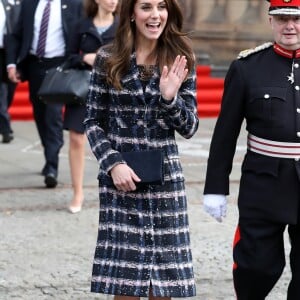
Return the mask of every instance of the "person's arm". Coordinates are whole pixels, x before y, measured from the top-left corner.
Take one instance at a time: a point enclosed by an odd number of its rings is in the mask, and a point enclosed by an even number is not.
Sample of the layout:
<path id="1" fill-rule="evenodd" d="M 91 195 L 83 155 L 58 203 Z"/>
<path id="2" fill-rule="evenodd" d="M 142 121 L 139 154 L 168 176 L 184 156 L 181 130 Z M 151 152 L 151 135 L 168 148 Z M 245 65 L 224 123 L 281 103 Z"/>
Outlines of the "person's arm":
<path id="1" fill-rule="evenodd" d="M 125 192 L 135 190 L 136 188 L 135 182 L 139 182 L 140 180 L 133 170 L 127 165 L 120 152 L 113 149 L 110 141 L 107 137 L 106 132 L 109 117 L 108 112 L 109 99 L 108 88 L 102 66 L 104 62 L 103 54 L 101 51 L 97 54 L 95 63 L 92 71 L 90 87 L 88 94 L 86 106 L 86 115 L 84 123 L 86 134 L 92 150 L 99 163 L 101 169 L 112 177 L 113 182 L 117 189 Z"/>
<path id="2" fill-rule="evenodd" d="M 105 80 L 105 74 L 102 67 L 104 60 L 103 53 L 101 50 L 97 55 L 95 64 L 92 71 L 89 91 L 88 93 L 86 105 L 86 114 L 84 122 L 85 130 L 92 150 L 100 165 L 100 168 L 107 173 L 117 164 L 124 162 L 120 153 L 112 148 L 111 143 L 107 137 L 106 133 L 106 129 L 108 122 L 109 114 L 108 116 L 109 93 L 107 84 Z"/>
<path id="3" fill-rule="evenodd" d="M 236 144 L 244 117 L 245 89 L 245 80 L 239 66 L 239 62 L 235 60 L 230 67 L 226 76 L 225 81 L 220 114 L 217 120 L 211 142 L 206 175 L 203 200 L 204 210 L 217 220 L 221 222 L 226 215 L 226 197 L 229 193 L 229 177 L 232 169 L 232 165 L 234 154 L 235 154 Z"/>
<path id="4" fill-rule="evenodd" d="M 25 1 L 22 1 L 21 4 L 17 4 L 14 6 L 12 8 L 14 14 L 10 20 L 11 26 L 6 35 L 5 34 L 5 39 L 6 61 L 8 76 L 11 81 L 16 83 L 20 81 L 20 75 L 17 69 L 16 65 L 22 41 L 23 27 L 24 9 Z"/>
<path id="5" fill-rule="evenodd" d="M 82 20 L 79 20 L 76 24 L 73 30 L 72 30 L 68 39 L 68 45 L 67 49 L 68 49 L 67 57 L 67 61 L 68 67 L 77 68 L 86 68 L 87 66 L 83 59 L 84 53 L 80 53 L 80 44 L 81 38 L 80 29 Z"/>
<path id="6" fill-rule="evenodd" d="M 204 188 L 204 194 L 216 194 L 229 195 L 229 178 L 232 168 L 233 159 L 236 149 L 236 144 L 245 115 L 245 100 L 247 96 L 246 91 L 246 86 L 247 79 L 241 67 L 242 61 L 236 60 L 231 65 L 227 73 L 224 84 L 224 90 L 221 104 L 221 108 L 214 130 L 210 146 L 205 185 Z"/>
<path id="7" fill-rule="evenodd" d="M 181 70 L 182 73 L 179 84 L 176 89 L 176 84 L 174 86 L 174 81 L 176 82 L 177 78 L 176 71 L 172 70 L 172 67 L 170 70 L 165 76 L 170 80 L 165 82 L 165 86 L 162 88 L 162 79 L 160 84 L 161 96 L 160 103 L 161 107 L 166 113 L 165 115 L 167 119 L 168 124 L 174 128 L 179 134 L 186 138 L 190 138 L 194 135 L 198 128 L 198 123 L 199 123 L 197 111 L 196 94 L 196 80 L 195 69 L 191 70 L 187 70 L 184 65 L 185 71 Z M 169 88 L 175 86 L 174 90 Z M 164 76 L 162 73 L 162 77 Z"/>

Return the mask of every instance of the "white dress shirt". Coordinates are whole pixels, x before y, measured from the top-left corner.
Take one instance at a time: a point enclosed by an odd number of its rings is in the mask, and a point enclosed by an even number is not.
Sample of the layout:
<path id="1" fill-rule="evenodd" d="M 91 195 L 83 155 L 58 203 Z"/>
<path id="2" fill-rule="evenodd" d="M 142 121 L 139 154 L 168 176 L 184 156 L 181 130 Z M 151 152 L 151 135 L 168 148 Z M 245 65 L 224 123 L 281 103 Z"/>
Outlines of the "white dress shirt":
<path id="1" fill-rule="evenodd" d="M 4 46 L 3 40 L 4 36 L 4 35 L 6 32 L 6 17 L 4 7 L 2 1 L 0 1 L 0 48 L 3 48 Z"/>
<path id="2" fill-rule="evenodd" d="M 63 35 L 62 19 L 61 12 L 61 0 L 52 0 L 47 34 L 45 53 L 44 57 L 49 58 L 60 56 L 65 56 L 65 43 Z M 36 54 L 37 45 L 42 17 L 44 9 L 47 3 L 47 0 L 40 0 L 37 7 L 34 18 L 34 32 L 33 39 L 31 47 L 31 54 Z"/>

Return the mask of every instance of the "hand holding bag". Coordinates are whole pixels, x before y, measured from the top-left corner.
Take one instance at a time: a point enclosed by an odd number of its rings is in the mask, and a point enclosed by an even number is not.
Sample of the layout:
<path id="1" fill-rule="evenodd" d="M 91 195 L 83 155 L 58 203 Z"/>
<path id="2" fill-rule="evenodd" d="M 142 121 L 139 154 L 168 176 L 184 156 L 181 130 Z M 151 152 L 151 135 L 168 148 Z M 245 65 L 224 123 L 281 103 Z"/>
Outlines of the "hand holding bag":
<path id="1" fill-rule="evenodd" d="M 46 103 L 78 104 L 85 104 L 88 91 L 91 73 L 88 69 L 81 69 L 67 68 L 67 63 L 64 64 L 56 68 L 52 68 L 48 70 L 44 79 L 38 92 L 38 99 Z"/>
<path id="2" fill-rule="evenodd" d="M 164 162 L 163 151 L 159 149 L 153 150 L 138 151 L 126 152 L 122 152 L 122 155 L 127 164 L 133 169 L 136 174 L 140 177 L 141 181 L 138 185 L 144 184 L 161 185 L 164 183 Z"/>

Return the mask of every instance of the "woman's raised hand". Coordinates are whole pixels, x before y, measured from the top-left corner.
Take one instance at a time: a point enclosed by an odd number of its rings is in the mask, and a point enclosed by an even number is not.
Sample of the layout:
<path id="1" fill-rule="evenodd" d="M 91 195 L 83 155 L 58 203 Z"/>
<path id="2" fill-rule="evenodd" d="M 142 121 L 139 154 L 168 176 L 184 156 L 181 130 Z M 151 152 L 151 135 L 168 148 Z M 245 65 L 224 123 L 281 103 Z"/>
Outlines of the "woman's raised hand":
<path id="1" fill-rule="evenodd" d="M 185 79 L 189 70 L 186 67 L 186 65 L 187 61 L 185 56 L 180 56 L 178 55 L 175 60 L 172 66 L 169 71 L 168 66 L 164 66 L 162 72 L 160 80 L 160 89 L 163 99 L 171 101 L 176 95 L 182 83 Z"/>

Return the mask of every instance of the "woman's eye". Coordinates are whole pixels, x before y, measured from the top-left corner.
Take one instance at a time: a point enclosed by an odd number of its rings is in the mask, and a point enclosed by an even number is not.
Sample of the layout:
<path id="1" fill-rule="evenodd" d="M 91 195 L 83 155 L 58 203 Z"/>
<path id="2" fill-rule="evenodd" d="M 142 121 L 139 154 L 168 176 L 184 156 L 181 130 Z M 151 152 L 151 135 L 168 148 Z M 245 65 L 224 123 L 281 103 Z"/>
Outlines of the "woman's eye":
<path id="1" fill-rule="evenodd" d="M 142 8 L 141 6 L 142 10 L 148 10 L 152 7 L 148 6 L 142 6 Z"/>

